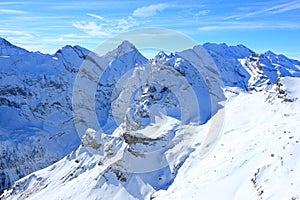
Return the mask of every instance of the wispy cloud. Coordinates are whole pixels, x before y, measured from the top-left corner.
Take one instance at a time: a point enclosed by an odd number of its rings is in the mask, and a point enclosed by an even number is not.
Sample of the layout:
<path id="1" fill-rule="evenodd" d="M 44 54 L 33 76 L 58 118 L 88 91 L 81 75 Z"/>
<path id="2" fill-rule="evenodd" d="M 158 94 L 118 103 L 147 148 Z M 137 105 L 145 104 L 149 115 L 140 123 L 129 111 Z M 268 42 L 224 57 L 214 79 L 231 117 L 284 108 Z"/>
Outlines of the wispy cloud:
<path id="1" fill-rule="evenodd" d="M 130 28 L 135 27 L 139 25 L 140 25 L 140 23 L 136 21 L 133 17 L 130 16 L 126 18 L 116 19 L 117 23 L 114 27 L 114 30 L 121 31 L 126 31 Z"/>
<path id="2" fill-rule="evenodd" d="M 272 10 L 271 13 L 274 14 L 285 12 L 292 10 L 299 9 L 300 7 L 300 1 L 294 1 L 292 2 L 280 5 Z"/>
<path id="3" fill-rule="evenodd" d="M 98 23 L 93 21 L 86 22 L 88 21 L 82 21 L 73 23 L 74 27 L 83 31 L 89 35 L 95 37 L 108 37 L 112 35 L 112 34 L 116 34 L 121 32 L 126 31 L 131 28 L 140 25 L 133 17 L 129 16 L 126 18 L 117 19 L 111 20 L 107 20 L 103 17 L 98 15 L 87 13 L 87 15 L 94 17 L 102 21 Z"/>
<path id="4" fill-rule="evenodd" d="M 5 37 L 7 38 L 8 37 L 14 37 L 23 39 L 25 39 L 23 38 L 28 39 L 33 37 L 32 34 L 29 33 L 24 31 L 8 30 L 0 30 L 0 34 Z"/>
<path id="5" fill-rule="evenodd" d="M 64 34 L 66 35 L 62 35 L 55 38 L 42 38 L 41 41 L 45 43 L 54 43 L 52 42 L 59 43 L 63 43 L 64 45 L 72 43 L 78 44 L 78 42 L 79 42 L 83 39 L 87 39 L 88 37 L 89 36 L 84 36 L 72 34 L 68 35 L 69 34 Z"/>
<path id="6" fill-rule="evenodd" d="M 87 15 L 98 19 L 105 22 L 109 22 L 111 21 L 99 15 L 88 13 L 87 14 Z"/>
<path id="7" fill-rule="evenodd" d="M 7 9 L 0 9 L 0 14 L 26 14 L 27 12 L 21 10 Z"/>
<path id="8" fill-rule="evenodd" d="M 61 35 L 57 34 L 53 37 L 49 37 L 49 35 L 41 35 L 34 33 L 25 31 L 7 30 L 0 30 L 0 36 L 3 37 L 15 45 L 19 46 L 26 49 L 26 50 L 33 51 L 40 51 L 44 53 L 51 53 L 49 54 L 55 53 L 58 49 L 67 44 L 78 45 L 83 40 L 89 40 L 91 36 L 85 35 L 80 35 L 72 33 L 68 34 L 63 34 Z"/>
<path id="9" fill-rule="evenodd" d="M 7 2 L 0 2 L 0 5 L 16 5 L 25 4 L 25 2 L 15 2 L 9 1 L 11 2 L 5 1 Z"/>
<path id="10" fill-rule="evenodd" d="M 74 38 L 78 39 L 89 38 L 89 36 L 85 35 L 81 35 L 70 33 L 72 34 L 64 34 L 63 37 L 65 38 L 69 38 L 74 39 Z"/>
<path id="11" fill-rule="evenodd" d="M 45 43 L 44 43 L 39 40 L 37 40 L 34 34 L 26 31 L 8 30 L 0 30 L 0 35 L 15 45 L 19 46 L 26 49 L 30 51 L 34 51 L 41 50 L 45 45 Z"/>
<path id="12" fill-rule="evenodd" d="M 210 12 L 210 10 L 206 9 L 196 10 L 195 12 L 195 10 L 191 8 L 183 11 L 184 13 L 183 19 L 184 18 L 188 17 L 186 16 L 190 16 L 194 19 L 198 19 L 209 14 Z"/>
<path id="13" fill-rule="evenodd" d="M 264 21 L 262 22 L 222 22 L 216 23 L 212 25 L 199 27 L 198 30 L 201 31 L 213 31 L 232 30 L 261 30 L 280 29 L 298 29 L 300 28 L 300 24 L 298 23 L 286 22 L 284 21 L 275 23 L 270 21 Z"/>
<path id="14" fill-rule="evenodd" d="M 148 6 L 146 6 L 138 8 L 133 12 L 132 16 L 137 17 L 148 17 L 156 15 L 157 13 L 164 10 L 169 7 L 171 6 L 168 4 L 162 3 L 160 4 L 155 4 Z"/>
<path id="15" fill-rule="evenodd" d="M 234 19 L 241 19 L 255 16 L 264 15 L 276 14 L 285 12 L 293 10 L 298 9 L 300 8 L 300 0 L 295 0 L 297 1 L 294 1 L 286 3 L 273 6 L 272 7 L 259 10 L 251 12 L 241 14 L 237 15 L 233 15 L 225 18 L 225 20 Z"/>
<path id="16" fill-rule="evenodd" d="M 110 34 L 109 30 L 105 29 L 102 24 L 98 24 L 92 21 L 88 22 L 84 21 L 79 21 L 81 22 L 77 22 L 73 23 L 73 26 L 83 31 L 89 35 L 91 36 L 98 37 L 102 37 L 109 36 Z"/>
<path id="17" fill-rule="evenodd" d="M 195 13 L 195 17 L 203 16 L 207 15 L 210 11 L 211 10 L 200 10 L 202 11 L 197 11 L 199 12 Z"/>

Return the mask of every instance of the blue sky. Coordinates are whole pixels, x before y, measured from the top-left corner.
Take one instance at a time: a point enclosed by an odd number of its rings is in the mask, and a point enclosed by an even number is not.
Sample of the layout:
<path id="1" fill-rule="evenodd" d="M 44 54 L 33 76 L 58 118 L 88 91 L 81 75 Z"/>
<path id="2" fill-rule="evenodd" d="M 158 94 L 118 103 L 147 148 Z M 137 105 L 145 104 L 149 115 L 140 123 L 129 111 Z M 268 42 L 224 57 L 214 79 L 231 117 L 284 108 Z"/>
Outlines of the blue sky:
<path id="1" fill-rule="evenodd" d="M 200 44 L 207 42 L 226 43 L 230 45 L 243 44 L 255 51 L 260 53 L 271 50 L 277 53 L 282 53 L 292 58 L 300 59 L 300 0 L 253 1 L 221 0 L 211 1 L 207 0 L 167 1 L 84 1 L 63 1 L 0 1 L 0 36 L 15 44 L 30 50 L 52 53 L 67 44 L 83 46 L 91 50 L 95 49 L 99 44 L 109 38 L 125 31 L 149 27 L 155 27 L 172 29 L 183 33 L 192 38 Z"/>

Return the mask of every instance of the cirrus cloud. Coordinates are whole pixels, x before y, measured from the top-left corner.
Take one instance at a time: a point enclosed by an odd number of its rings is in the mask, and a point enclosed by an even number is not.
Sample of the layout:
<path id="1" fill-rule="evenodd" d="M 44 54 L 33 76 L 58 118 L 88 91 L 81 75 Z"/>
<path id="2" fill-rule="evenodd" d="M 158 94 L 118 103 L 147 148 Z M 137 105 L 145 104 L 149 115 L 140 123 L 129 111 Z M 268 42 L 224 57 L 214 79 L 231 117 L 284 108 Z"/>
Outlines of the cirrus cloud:
<path id="1" fill-rule="evenodd" d="M 134 11 L 132 15 L 135 17 L 148 17 L 156 15 L 158 11 L 159 12 L 162 11 L 169 7 L 171 5 L 162 3 L 160 4 L 155 4 L 148 6 L 146 6 L 138 8 L 135 10 Z"/>
<path id="2" fill-rule="evenodd" d="M 9 9 L 0 9 L 0 14 L 26 14 L 27 12 L 21 10 Z"/>
<path id="3" fill-rule="evenodd" d="M 73 26 L 84 31 L 86 33 L 92 36 L 96 37 L 100 37 L 109 36 L 109 34 L 107 30 L 103 28 L 103 25 L 96 24 L 95 22 L 90 22 L 83 21 L 79 22 L 73 23 Z"/>
<path id="4" fill-rule="evenodd" d="M 103 37 L 101 38 L 109 37 L 113 34 L 115 34 L 126 31 L 131 28 L 134 27 L 138 26 L 139 24 L 133 17 L 129 16 L 129 17 L 120 19 L 110 20 L 109 23 L 99 23 L 92 21 L 81 21 L 73 23 L 74 27 L 81 30 L 91 36 L 96 37 Z M 87 15 L 95 17 L 103 21 L 104 18 L 97 15 L 87 13 Z"/>

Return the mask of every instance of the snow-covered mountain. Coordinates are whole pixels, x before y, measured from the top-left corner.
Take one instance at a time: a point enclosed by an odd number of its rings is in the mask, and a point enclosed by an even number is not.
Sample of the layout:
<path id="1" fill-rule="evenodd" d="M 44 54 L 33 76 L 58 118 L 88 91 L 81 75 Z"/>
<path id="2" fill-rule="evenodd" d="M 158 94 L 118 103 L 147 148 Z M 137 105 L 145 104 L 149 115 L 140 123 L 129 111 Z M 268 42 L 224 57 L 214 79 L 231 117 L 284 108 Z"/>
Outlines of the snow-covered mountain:
<path id="1" fill-rule="evenodd" d="M 58 51 L 53 55 L 45 55 L 38 52 L 29 52 L 13 45 L 1 38 L 0 43 L 0 100 L 1 103 L 0 108 L 0 154 L 2 155 L 0 160 L 1 174 L 0 191 L 9 186 L 16 180 L 34 171 L 45 167 L 63 157 L 73 149 L 76 149 L 80 141 L 77 135 L 72 121 L 71 94 L 73 80 L 84 56 L 89 51 L 77 46 L 75 47 L 67 46 Z"/>
<path id="2" fill-rule="evenodd" d="M 2 156 L 0 161 L 1 165 L 1 176 L 0 191 L 9 186 L 16 180 L 32 172 L 45 167 L 60 159 L 78 147 L 81 137 L 84 133 L 77 133 L 73 118 L 72 107 L 72 96 L 73 84 L 77 73 L 85 58 L 90 58 L 92 65 L 97 65 L 98 56 L 83 48 L 78 46 L 66 46 L 59 50 L 53 55 L 48 55 L 37 52 L 29 52 L 10 43 L 2 38 L 0 42 L 1 48 L 0 61 L 1 65 L 0 72 L 0 98 L 1 102 L 0 109 L 0 151 Z M 127 68 L 133 67 L 132 62 L 142 63 L 147 60 L 136 49 L 129 54 L 119 59 L 112 57 L 113 52 L 107 54 L 107 60 L 111 61 L 109 70 L 117 70 L 119 75 L 105 72 L 107 80 L 100 81 L 98 91 L 96 94 L 97 100 L 98 117 L 101 123 L 105 122 L 109 115 L 106 114 L 110 104 L 110 94 L 113 88 L 108 85 L 114 84 L 122 74 L 126 72 Z M 114 51 L 122 53 L 122 51 L 128 44 L 124 43 Z M 134 57 L 135 61 L 129 62 Z"/>
<path id="3" fill-rule="evenodd" d="M 0 151 L 2 155 L 0 162 L 1 174 L 0 191 L 12 186 L 0 197 L 6 199 L 24 198 L 37 199 L 48 197 L 52 199 L 107 199 L 113 198 L 132 199 L 169 198 L 184 195 L 196 195 L 190 198 L 197 199 L 202 193 L 204 199 L 211 197 L 216 199 L 225 195 L 228 199 L 237 198 L 280 197 L 297 198 L 300 187 L 296 177 L 300 175 L 297 148 L 299 137 L 296 126 L 300 119 L 298 111 L 300 91 L 294 85 L 299 84 L 300 62 L 269 52 L 259 55 L 242 45 L 230 46 L 223 44 L 206 44 L 184 51 L 167 55 L 161 51 L 155 58 L 148 60 L 129 42 L 125 41 L 114 50 L 101 57 L 79 46 L 66 46 L 52 55 L 47 55 L 36 52 L 29 52 L 0 39 Z M 95 124 L 90 113 L 91 108 L 85 102 L 92 99 L 95 103 L 96 117 L 101 128 Z M 285 182 L 280 183 L 277 178 L 268 177 L 274 172 L 283 178 L 288 172 L 292 178 L 285 178 Z M 95 91 L 91 96 L 89 84 L 81 84 L 96 80 Z M 278 193 L 271 187 L 275 182 L 277 187 L 284 187 L 287 193 Z M 78 95 L 86 101 L 76 102 L 74 94 Z M 82 71 L 83 66 L 89 67 L 93 73 Z M 214 192 L 224 186 L 220 193 Z M 286 159 L 287 165 L 281 164 Z M 17 179 L 27 176 L 14 183 Z M 78 79 L 82 80 L 76 85 Z"/>

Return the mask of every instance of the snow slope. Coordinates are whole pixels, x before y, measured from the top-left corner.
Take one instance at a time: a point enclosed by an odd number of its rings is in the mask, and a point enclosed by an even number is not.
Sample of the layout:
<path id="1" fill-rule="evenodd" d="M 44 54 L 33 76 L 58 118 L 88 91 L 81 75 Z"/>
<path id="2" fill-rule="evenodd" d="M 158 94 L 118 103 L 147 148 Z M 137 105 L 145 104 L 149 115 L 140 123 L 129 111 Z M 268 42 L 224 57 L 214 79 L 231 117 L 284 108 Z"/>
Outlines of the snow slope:
<path id="1" fill-rule="evenodd" d="M 298 125 L 300 121 L 299 103 L 300 91 L 299 87 L 300 82 L 299 78 L 292 78 L 288 77 L 283 79 L 283 83 L 287 90 L 288 95 L 298 100 L 291 102 L 283 102 L 281 98 L 275 98 L 269 102 L 269 95 L 275 95 L 270 92 L 256 92 L 246 93 L 239 90 L 233 90 L 228 88 L 227 93 L 228 100 L 226 112 L 226 120 L 223 129 L 222 136 L 213 152 L 204 159 L 199 159 L 199 148 L 194 151 L 179 170 L 174 182 L 167 191 L 159 191 L 154 194 L 155 199 L 180 199 L 184 198 L 193 199 L 299 199 L 300 195 L 300 152 L 300 134 Z"/>
<path id="2" fill-rule="evenodd" d="M 300 82 L 299 78 L 284 78 L 282 82 L 287 89 L 287 94 L 291 97 L 298 99 L 293 102 L 284 102 L 282 98 L 278 98 L 275 86 L 267 92 L 245 92 L 237 88 L 227 88 L 226 118 L 221 137 L 213 151 L 201 160 L 201 150 L 204 134 L 209 128 L 211 121 L 201 126 L 180 126 L 179 121 L 171 118 L 164 119 L 163 131 L 175 130 L 176 136 L 188 131 L 196 131 L 200 133 L 193 140 L 190 151 L 181 153 L 191 153 L 180 165 L 170 163 L 169 168 L 147 173 L 130 173 L 131 166 L 126 166 L 129 162 L 126 154 L 130 155 L 130 151 L 123 139 L 119 137 L 105 136 L 101 140 L 93 130 L 88 130 L 85 138 L 90 136 L 104 148 L 101 152 L 95 151 L 93 155 L 87 148 L 93 148 L 93 140 L 83 139 L 82 146 L 76 151 L 53 165 L 32 174 L 16 182 L 11 190 L 6 191 L 2 197 L 6 199 L 24 198 L 29 199 L 40 199 L 46 197 L 53 199 L 181 199 L 284 199 L 299 198 L 300 185 L 299 181 L 300 175 L 299 151 L 300 145 L 300 135 L 297 126 L 300 120 L 299 107 L 300 90 L 296 87 Z M 126 149 L 118 162 L 107 165 L 104 157 L 108 155 L 115 157 L 122 147 Z M 154 124 L 140 131 L 152 132 L 156 130 Z M 144 159 L 138 163 L 144 170 L 143 164 L 150 165 Z M 174 182 L 164 185 L 173 178 L 169 174 L 176 174 Z M 158 119 L 157 123 L 160 128 L 162 122 Z M 150 148 L 146 146 L 141 147 L 144 151 Z"/>
<path id="3" fill-rule="evenodd" d="M 82 144 L 77 151 L 72 153 L 68 156 L 51 166 L 30 175 L 22 179 L 15 184 L 12 190 L 4 193 L 3 198 L 12 199 L 18 198 L 35 199 L 40 199 L 46 197 L 53 199 L 114 199 L 118 198 L 127 199 L 150 199 L 150 196 L 156 189 L 165 188 L 169 185 L 177 171 L 180 160 L 158 170 L 152 171 L 162 160 L 163 152 L 158 154 L 150 154 L 158 149 L 168 141 L 157 141 L 159 140 L 148 141 L 150 144 L 143 142 L 130 143 L 128 138 L 104 135 L 97 133 L 93 130 L 89 128 L 83 139 Z M 186 131 L 195 131 L 195 128 L 189 127 L 184 129 L 178 127 L 180 121 L 170 118 L 164 120 L 164 134 L 178 130 L 174 136 L 174 140 L 179 138 Z M 140 131 L 146 133 L 151 132 L 158 127 L 152 126 Z M 132 171 L 144 170 L 139 173 L 132 173 Z M 123 131 L 119 129 L 115 135 L 119 134 Z M 141 151 L 141 148 L 149 152 Z M 163 159 L 171 159 L 164 156 Z M 9 192 L 12 196 L 8 197 Z M 175 156 L 171 154 L 168 156 Z"/>

